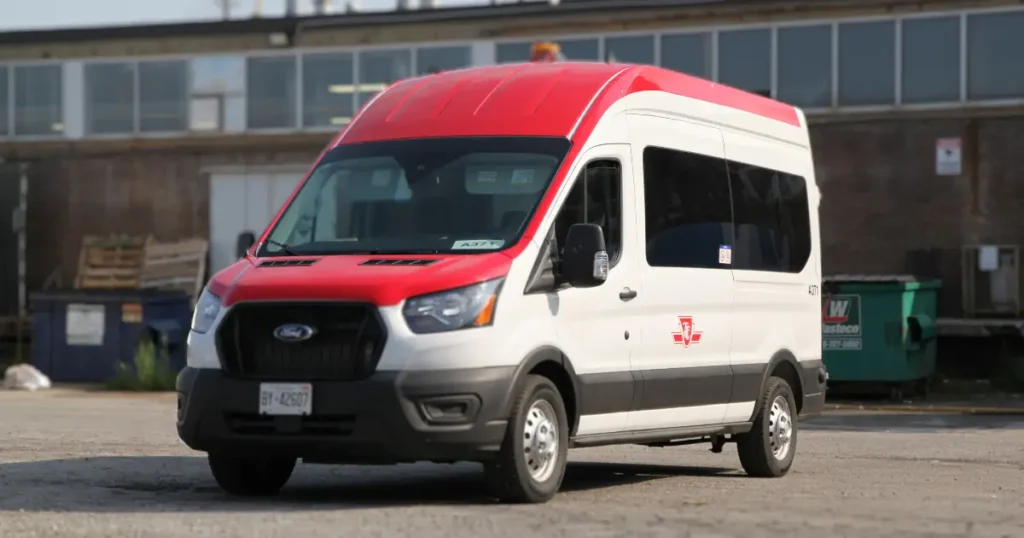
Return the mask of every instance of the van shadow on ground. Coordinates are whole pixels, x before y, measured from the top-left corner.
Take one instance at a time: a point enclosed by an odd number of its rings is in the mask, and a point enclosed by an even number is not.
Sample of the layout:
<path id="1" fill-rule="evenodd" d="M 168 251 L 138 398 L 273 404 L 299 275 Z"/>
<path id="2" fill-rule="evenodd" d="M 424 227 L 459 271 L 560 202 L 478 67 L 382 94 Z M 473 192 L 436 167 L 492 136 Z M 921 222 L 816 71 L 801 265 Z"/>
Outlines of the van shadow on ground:
<path id="1" fill-rule="evenodd" d="M 497 502 L 487 495 L 480 466 L 472 464 L 446 465 L 424 464 L 376 467 L 301 465 L 279 497 L 268 499 L 240 499 L 229 497 L 218 488 L 211 477 L 204 457 L 153 456 L 149 457 L 104 457 L 25 462 L 0 464 L 0 511 L 126 512 L 277 511 L 302 510 L 324 510 L 413 505 L 485 505 Z M 563 493 L 616 487 L 673 477 L 743 476 L 733 469 L 633 464 L 575 462 L 570 464 L 562 488 Z"/>

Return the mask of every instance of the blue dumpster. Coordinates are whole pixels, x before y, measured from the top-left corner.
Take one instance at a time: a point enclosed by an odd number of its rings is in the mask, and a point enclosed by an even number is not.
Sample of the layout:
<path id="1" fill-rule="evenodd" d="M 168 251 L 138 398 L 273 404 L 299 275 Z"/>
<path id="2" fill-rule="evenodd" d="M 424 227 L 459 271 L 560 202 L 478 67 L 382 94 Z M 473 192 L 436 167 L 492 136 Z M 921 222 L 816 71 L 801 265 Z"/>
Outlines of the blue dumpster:
<path id="1" fill-rule="evenodd" d="M 141 290 L 70 290 L 34 293 L 30 295 L 32 314 L 32 364 L 55 382 L 105 382 L 114 377 L 118 363 L 132 364 L 136 348 L 142 339 L 147 338 L 159 345 L 165 342 L 171 368 L 178 371 L 185 365 L 186 341 L 192 316 L 191 297 L 184 293 Z"/>

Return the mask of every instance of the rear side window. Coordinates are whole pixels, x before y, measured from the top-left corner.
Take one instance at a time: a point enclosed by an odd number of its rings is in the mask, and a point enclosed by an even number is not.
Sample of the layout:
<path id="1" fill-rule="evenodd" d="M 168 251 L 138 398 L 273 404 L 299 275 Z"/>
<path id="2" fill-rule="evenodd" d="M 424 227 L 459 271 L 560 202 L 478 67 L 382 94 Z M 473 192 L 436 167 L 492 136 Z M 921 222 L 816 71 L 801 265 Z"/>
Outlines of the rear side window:
<path id="1" fill-rule="evenodd" d="M 646 147 L 643 154 L 646 219 L 646 253 L 648 264 L 653 267 L 712 268 L 799 273 L 810 259 L 811 239 L 807 183 L 803 177 L 733 161 L 658 147 Z M 731 246 L 731 264 L 718 263 L 721 246 Z"/>
<path id="2" fill-rule="evenodd" d="M 653 267 L 717 268 L 727 269 L 731 266 L 718 263 L 720 246 L 732 244 L 732 215 L 726 162 L 719 158 L 655 147 L 646 147 L 643 154 L 646 249 L 647 264 Z"/>
<path id="3" fill-rule="evenodd" d="M 798 273 L 804 268 L 810 256 L 811 249 L 809 207 L 806 181 L 800 176 L 730 161 L 728 164 L 735 216 L 735 240 L 732 263 L 733 268 L 747 270 Z"/>

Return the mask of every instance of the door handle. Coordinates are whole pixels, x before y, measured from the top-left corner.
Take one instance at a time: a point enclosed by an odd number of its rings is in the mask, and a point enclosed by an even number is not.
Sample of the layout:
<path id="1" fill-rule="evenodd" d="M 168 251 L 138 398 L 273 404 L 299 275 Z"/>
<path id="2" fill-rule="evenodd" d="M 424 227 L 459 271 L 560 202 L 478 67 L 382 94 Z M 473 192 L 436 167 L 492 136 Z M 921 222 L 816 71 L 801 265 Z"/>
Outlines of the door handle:
<path id="1" fill-rule="evenodd" d="M 619 298 L 624 301 L 628 301 L 634 299 L 637 295 L 637 291 L 631 289 L 627 287 L 622 290 L 619 294 Z"/>

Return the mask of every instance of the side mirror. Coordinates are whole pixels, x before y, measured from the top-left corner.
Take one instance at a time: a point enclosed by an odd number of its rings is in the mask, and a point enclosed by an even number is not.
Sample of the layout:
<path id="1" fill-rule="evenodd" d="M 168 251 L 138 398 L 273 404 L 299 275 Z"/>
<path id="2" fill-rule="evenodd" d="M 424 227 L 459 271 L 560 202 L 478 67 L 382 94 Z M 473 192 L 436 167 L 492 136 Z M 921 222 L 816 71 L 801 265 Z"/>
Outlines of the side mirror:
<path id="1" fill-rule="evenodd" d="M 561 273 L 573 287 L 584 288 L 599 286 L 607 279 L 609 267 L 609 259 L 601 226 L 594 224 L 573 224 L 569 229 L 566 237 L 561 264 Z"/>
<path id="2" fill-rule="evenodd" d="M 247 231 L 239 234 L 237 238 L 236 247 L 236 257 L 240 259 L 246 256 L 249 249 L 252 247 L 256 240 L 254 233 L 249 231 Z"/>

